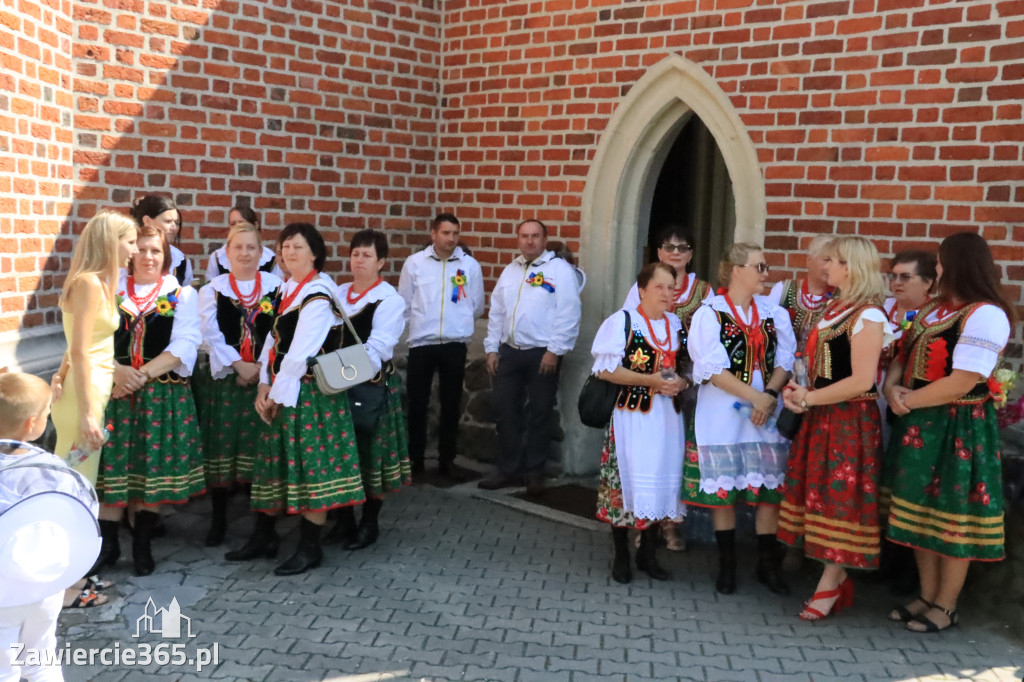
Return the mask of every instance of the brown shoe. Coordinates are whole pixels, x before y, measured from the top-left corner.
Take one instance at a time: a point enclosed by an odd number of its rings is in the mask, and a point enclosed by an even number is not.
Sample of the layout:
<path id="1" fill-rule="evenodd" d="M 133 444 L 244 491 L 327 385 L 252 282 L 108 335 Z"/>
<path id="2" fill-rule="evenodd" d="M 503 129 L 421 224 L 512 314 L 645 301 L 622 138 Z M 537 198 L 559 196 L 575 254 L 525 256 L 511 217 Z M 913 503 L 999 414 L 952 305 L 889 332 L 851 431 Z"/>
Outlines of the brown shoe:
<path id="1" fill-rule="evenodd" d="M 523 481 L 522 477 L 516 476 L 507 476 L 498 474 L 497 476 L 483 480 L 478 483 L 478 488 L 484 490 L 495 490 L 512 487 L 518 487 L 523 485 Z"/>
<path id="2" fill-rule="evenodd" d="M 539 474 L 529 474 L 525 477 L 526 485 L 526 492 L 528 496 L 535 497 L 539 496 L 543 493 L 544 487 L 544 477 Z"/>

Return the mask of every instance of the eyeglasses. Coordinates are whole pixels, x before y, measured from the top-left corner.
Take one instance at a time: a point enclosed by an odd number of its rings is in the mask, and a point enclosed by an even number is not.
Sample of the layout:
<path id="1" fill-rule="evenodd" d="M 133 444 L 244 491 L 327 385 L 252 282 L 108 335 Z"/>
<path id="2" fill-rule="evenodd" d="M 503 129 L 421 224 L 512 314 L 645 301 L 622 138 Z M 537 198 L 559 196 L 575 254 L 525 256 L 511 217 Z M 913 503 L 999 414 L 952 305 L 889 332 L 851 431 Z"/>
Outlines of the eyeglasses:
<path id="1" fill-rule="evenodd" d="M 918 277 L 919 275 L 915 273 L 905 273 L 887 273 L 886 276 L 889 281 L 892 282 L 897 280 L 905 283 L 911 281 L 914 277 Z"/>
<path id="2" fill-rule="evenodd" d="M 662 244 L 660 248 L 669 253 L 675 252 L 686 253 L 690 252 L 694 249 L 691 245 L 678 243 L 667 242 Z"/>
<path id="3" fill-rule="evenodd" d="M 761 262 L 754 264 L 747 264 L 737 265 L 737 267 L 748 267 L 755 268 L 757 272 L 762 274 L 768 272 L 770 269 L 770 265 L 766 262 Z"/>

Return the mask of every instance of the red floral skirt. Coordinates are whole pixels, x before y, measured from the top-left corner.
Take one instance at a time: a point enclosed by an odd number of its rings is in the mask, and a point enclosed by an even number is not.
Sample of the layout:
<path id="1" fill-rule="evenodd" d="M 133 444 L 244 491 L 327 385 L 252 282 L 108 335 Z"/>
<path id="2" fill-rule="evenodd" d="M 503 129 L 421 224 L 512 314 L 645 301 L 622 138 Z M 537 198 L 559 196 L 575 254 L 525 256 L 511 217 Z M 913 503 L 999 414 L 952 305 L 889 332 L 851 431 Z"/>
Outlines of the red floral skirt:
<path id="1" fill-rule="evenodd" d="M 880 469 L 881 427 L 880 414 L 875 400 L 862 400 L 812 408 L 805 416 L 798 433 L 792 443 L 784 486 L 784 498 L 780 509 L 779 540 L 793 546 L 803 546 L 807 556 L 824 562 L 862 569 L 877 569 L 880 546 L 878 491 Z"/>

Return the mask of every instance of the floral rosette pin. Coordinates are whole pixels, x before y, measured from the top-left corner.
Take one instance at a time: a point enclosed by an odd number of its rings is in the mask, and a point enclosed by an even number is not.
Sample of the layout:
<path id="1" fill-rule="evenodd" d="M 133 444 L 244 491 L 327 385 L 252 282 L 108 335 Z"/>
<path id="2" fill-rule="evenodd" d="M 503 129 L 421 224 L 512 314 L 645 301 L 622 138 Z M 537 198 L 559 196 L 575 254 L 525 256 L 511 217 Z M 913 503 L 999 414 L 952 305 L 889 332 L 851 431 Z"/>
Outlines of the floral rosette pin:
<path id="1" fill-rule="evenodd" d="M 257 305 L 257 308 L 260 313 L 267 315 L 271 315 L 274 313 L 275 307 L 273 302 L 269 296 L 264 296 Z"/>
<path id="2" fill-rule="evenodd" d="M 459 269 L 456 274 L 450 279 L 453 286 L 451 298 L 452 303 L 456 303 L 461 299 L 466 297 L 465 286 L 468 280 L 463 270 Z"/>
<path id="3" fill-rule="evenodd" d="M 155 305 L 156 312 L 163 317 L 173 317 L 178 299 L 175 292 L 170 292 L 158 298 Z"/>
<path id="4" fill-rule="evenodd" d="M 545 279 L 543 272 L 537 272 L 535 273 L 530 273 L 527 278 L 527 282 L 531 284 L 534 287 L 540 287 L 551 293 L 555 292 L 555 288 L 553 284 Z"/>
<path id="5" fill-rule="evenodd" d="M 1013 389 L 1017 377 L 1017 373 L 1006 367 L 997 369 L 989 380 L 988 385 L 996 407 L 1000 408 L 1006 405 L 1009 393 Z"/>
<path id="6" fill-rule="evenodd" d="M 905 313 L 905 317 L 899 324 L 899 329 L 905 332 L 910 328 L 917 314 L 917 311 L 909 311 Z"/>

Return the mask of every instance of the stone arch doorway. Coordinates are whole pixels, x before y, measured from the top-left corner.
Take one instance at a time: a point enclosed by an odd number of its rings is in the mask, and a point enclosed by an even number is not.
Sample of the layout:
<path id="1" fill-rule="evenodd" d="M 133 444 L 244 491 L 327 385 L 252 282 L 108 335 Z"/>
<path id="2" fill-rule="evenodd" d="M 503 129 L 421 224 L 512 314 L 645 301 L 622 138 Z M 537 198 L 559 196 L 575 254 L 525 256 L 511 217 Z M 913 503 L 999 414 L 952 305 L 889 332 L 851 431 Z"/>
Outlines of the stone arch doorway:
<path id="1" fill-rule="evenodd" d="M 601 434 L 579 423 L 575 410 L 577 395 L 591 367 L 589 348 L 599 323 L 618 307 L 632 283 L 643 257 L 657 180 L 678 136 L 692 116 L 698 117 L 714 140 L 732 185 L 735 201 L 733 240 L 763 242 L 766 208 L 763 178 L 752 141 L 725 93 L 700 66 L 673 54 L 652 67 L 629 91 L 611 118 L 595 154 L 582 199 L 580 262 L 589 274 L 587 289 L 584 293 L 580 336 L 575 349 L 564 358 L 561 401 L 566 435 L 563 451 L 563 466 L 568 473 L 589 473 L 598 469 Z"/>

